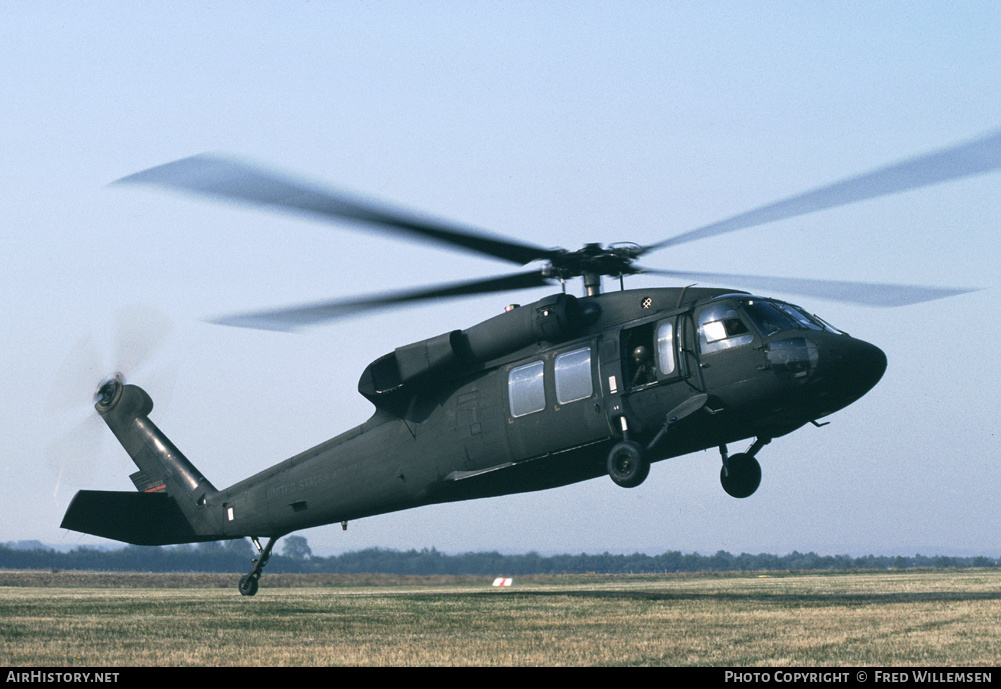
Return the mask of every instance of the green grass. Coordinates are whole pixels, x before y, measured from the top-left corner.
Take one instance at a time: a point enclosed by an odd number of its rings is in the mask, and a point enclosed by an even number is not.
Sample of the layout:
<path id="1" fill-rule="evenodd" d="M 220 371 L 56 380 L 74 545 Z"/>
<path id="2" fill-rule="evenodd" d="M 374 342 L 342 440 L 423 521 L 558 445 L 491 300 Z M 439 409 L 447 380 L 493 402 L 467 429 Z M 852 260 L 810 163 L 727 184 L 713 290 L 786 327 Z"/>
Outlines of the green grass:
<path id="1" fill-rule="evenodd" d="M 666 665 L 783 666 L 929 665 L 996 666 L 1001 658 L 1001 576 L 996 569 L 835 574 L 711 575 L 522 577 L 511 589 L 492 589 L 489 579 L 458 578 L 266 575 L 256 598 L 240 597 L 232 575 L 102 575 L 90 573 L 0 573 L 0 664 L 9 666 L 340 665 Z"/>

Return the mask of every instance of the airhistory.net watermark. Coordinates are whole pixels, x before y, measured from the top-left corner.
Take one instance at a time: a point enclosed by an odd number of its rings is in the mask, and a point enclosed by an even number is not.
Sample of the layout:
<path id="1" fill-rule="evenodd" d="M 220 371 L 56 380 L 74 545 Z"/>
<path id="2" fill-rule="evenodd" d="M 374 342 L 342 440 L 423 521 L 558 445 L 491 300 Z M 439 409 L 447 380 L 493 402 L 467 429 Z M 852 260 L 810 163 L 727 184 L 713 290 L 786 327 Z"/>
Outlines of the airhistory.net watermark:
<path id="1" fill-rule="evenodd" d="M 28 671 L 20 671 L 8 670 L 6 677 L 6 683 L 18 682 L 23 683 L 66 683 L 71 684 L 94 683 L 117 683 L 120 673 L 116 671 L 100 672 L 72 672 L 40 670 Z"/>

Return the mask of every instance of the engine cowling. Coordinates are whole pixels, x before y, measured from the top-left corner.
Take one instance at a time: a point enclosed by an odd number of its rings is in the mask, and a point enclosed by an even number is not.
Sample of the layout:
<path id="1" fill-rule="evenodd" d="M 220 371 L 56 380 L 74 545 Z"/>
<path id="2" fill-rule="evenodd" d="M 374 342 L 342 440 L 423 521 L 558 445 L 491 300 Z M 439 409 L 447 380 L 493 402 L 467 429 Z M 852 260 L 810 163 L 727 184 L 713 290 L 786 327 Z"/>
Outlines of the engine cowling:
<path id="1" fill-rule="evenodd" d="M 535 344 L 544 342 L 555 343 L 571 338 L 597 319 L 598 311 L 595 303 L 564 294 L 555 294 L 526 306 L 517 307 L 465 330 L 456 330 L 419 342 L 403 346 L 371 363 L 364 371 L 358 385 L 359 392 L 378 406 L 388 397 L 406 388 L 413 388 L 432 376 L 457 375 Z"/>

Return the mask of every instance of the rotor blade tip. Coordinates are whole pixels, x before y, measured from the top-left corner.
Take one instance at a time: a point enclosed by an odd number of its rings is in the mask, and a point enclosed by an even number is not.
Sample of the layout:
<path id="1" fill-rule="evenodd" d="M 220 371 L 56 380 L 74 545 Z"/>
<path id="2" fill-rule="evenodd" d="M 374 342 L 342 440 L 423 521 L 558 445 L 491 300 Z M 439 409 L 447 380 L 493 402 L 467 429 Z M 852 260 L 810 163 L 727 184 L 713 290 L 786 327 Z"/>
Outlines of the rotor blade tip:
<path id="1" fill-rule="evenodd" d="M 219 325 L 228 327 L 291 333 L 297 332 L 296 328 L 288 324 L 283 324 L 277 323 L 272 320 L 265 319 L 252 315 L 237 315 L 203 319 L 203 322 L 215 325 Z"/>

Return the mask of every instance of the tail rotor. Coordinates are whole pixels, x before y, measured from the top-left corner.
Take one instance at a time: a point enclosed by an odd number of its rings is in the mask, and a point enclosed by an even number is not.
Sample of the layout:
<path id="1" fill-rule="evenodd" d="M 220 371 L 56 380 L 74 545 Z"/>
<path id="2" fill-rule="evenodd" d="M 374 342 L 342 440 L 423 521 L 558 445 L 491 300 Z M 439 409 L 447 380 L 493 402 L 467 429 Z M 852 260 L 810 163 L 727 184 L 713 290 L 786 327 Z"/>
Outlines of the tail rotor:
<path id="1" fill-rule="evenodd" d="M 65 484 L 82 488 L 90 484 L 99 465 L 107 461 L 113 452 L 107 443 L 113 438 L 95 410 L 95 404 L 108 405 L 116 391 L 128 380 L 142 380 L 145 386 L 155 391 L 162 407 L 168 403 L 176 380 L 176 365 L 162 355 L 174 329 L 170 319 L 158 309 L 146 306 L 127 306 L 117 312 L 115 327 L 82 338 L 68 354 L 59 370 L 46 402 L 44 410 L 51 427 L 56 429 L 55 438 L 45 449 L 45 458 L 54 475 L 53 495 L 57 498 L 60 487 Z M 127 458 L 123 455 L 121 467 L 125 467 Z M 99 345 L 99 340 L 111 343 Z"/>

